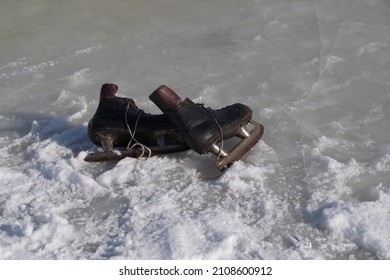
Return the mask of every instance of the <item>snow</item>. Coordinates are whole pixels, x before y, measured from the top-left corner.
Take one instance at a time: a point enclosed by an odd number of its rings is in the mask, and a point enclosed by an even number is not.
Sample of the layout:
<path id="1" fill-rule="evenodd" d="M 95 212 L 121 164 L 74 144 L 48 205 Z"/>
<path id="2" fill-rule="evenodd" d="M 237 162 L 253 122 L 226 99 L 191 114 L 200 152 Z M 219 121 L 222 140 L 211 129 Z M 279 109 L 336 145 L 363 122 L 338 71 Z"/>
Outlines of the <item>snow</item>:
<path id="1" fill-rule="evenodd" d="M 280 0 L 144 1 L 41 1 L 2 1 L 0 5 L 1 40 L 0 71 L 0 183 L 0 259 L 390 259 L 390 141 L 388 135 L 390 128 L 390 51 L 389 4 L 382 0 Z M 161 84 L 169 85 L 180 95 L 217 109 L 239 101 L 248 105 L 254 110 L 254 119 L 265 125 L 265 136 L 248 154 L 221 176 L 215 169 L 213 156 L 197 154 L 190 151 L 142 160 L 128 158 L 111 163 L 88 163 L 83 160 L 87 153 L 98 150 L 87 136 L 87 123 L 97 108 L 100 86 L 107 81 L 119 84 L 119 95 L 134 98 L 138 106 L 151 113 L 161 113 L 147 96 Z"/>

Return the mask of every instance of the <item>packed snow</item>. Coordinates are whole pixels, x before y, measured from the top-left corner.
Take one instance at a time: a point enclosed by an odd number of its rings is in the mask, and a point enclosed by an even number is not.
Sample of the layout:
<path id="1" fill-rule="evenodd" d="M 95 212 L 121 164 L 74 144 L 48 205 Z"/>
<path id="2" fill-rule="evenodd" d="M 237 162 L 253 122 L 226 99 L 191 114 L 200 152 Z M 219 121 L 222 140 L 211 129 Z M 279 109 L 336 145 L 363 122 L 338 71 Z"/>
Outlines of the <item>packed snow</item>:
<path id="1" fill-rule="evenodd" d="M 0 2 L 0 132 L 0 259 L 390 259 L 390 2 L 385 0 L 207 0 L 111 1 L 8 0 Z M 138 106 L 150 113 L 161 113 L 147 97 L 158 85 L 167 84 L 179 94 L 216 109 L 238 102 L 245 103 L 253 109 L 253 117 L 265 126 L 264 138 L 243 158 L 222 175 L 215 169 L 215 156 L 197 154 L 190 151 L 142 160 L 127 158 L 117 162 L 87 163 L 83 157 L 99 149 L 87 138 L 87 124 L 97 108 L 100 87 L 105 81 L 119 85 L 119 95 L 133 98 Z"/>

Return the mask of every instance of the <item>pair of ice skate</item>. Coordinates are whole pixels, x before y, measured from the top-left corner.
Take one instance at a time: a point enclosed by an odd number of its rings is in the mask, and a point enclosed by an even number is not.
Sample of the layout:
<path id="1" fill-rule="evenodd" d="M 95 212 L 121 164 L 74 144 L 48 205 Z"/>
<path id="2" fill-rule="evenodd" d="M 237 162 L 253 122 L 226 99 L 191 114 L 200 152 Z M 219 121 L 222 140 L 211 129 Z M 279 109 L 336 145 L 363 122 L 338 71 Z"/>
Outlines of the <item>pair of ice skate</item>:
<path id="1" fill-rule="evenodd" d="M 183 100 L 171 89 L 164 85 L 157 88 L 149 97 L 161 110 L 163 114 L 149 114 L 145 113 L 137 107 L 132 99 L 117 97 L 116 93 L 119 87 L 113 84 L 104 84 L 101 89 L 99 105 L 95 114 L 88 124 L 88 134 L 92 141 L 103 148 L 104 152 L 90 153 L 84 160 L 89 161 L 117 160 L 126 157 L 137 157 L 178 152 L 191 149 L 200 154 L 214 153 L 217 157 L 217 168 L 222 171 L 241 158 L 257 143 L 262 136 L 264 127 L 252 119 L 252 111 L 248 106 L 238 103 L 216 110 L 205 107 L 201 104 L 196 104 L 187 98 Z M 242 139 L 231 151 L 227 152 L 223 149 L 223 141 L 236 136 Z M 246 127 L 250 122 L 253 127 L 250 133 Z"/>

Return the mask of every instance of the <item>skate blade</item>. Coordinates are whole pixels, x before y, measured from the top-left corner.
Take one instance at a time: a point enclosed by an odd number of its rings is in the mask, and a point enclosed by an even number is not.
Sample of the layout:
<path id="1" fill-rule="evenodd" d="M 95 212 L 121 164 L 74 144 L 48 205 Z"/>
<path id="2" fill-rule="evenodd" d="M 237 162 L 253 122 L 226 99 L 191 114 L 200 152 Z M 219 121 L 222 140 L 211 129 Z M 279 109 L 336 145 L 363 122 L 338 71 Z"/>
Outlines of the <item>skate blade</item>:
<path id="1" fill-rule="evenodd" d="M 141 148 L 137 147 L 130 149 L 121 151 L 119 150 L 113 150 L 110 152 L 102 151 L 104 152 L 97 152 L 88 154 L 84 159 L 85 161 L 90 162 L 114 161 L 117 161 L 127 157 L 136 158 L 152 156 L 163 154 L 180 152 L 184 151 L 188 149 L 188 145 L 169 145 L 165 146 L 160 146 L 150 147 L 151 154 L 150 156 L 148 151 Z"/>
<path id="2" fill-rule="evenodd" d="M 252 149 L 255 144 L 260 140 L 264 132 L 264 126 L 261 124 L 253 120 L 248 121 L 253 125 L 253 128 L 247 137 L 241 137 L 239 134 L 238 136 L 244 139 L 238 143 L 226 156 L 220 158 L 217 164 L 217 168 L 221 171 L 223 171 L 230 166 L 236 161 L 240 160 L 248 151 Z"/>
<path id="3" fill-rule="evenodd" d="M 144 157 L 148 157 L 161 154 L 174 153 L 183 151 L 188 150 L 188 145 L 184 143 L 178 144 L 167 144 L 161 143 L 160 145 L 157 140 L 157 145 L 149 147 L 142 148 L 141 146 L 135 146 L 129 149 L 122 148 L 114 149 L 114 144 L 115 135 L 108 133 L 102 133 L 97 135 L 103 149 L 103 152 L 97 152 L 88 154 L 84 159 L 87 162 L 117 161 L 127 157 L 137 158 Z"/>
<path id="4" fill-rule="evenodd" d="M 98 162 L 102 161 L 119 160 L 127 156 L 121 152 L 117 150 L 115 150 L 113 144 L 115 136 L 109 133 L 99 133 L 97 136 L 98 140 L 99 140 L 104 151 L 102 152 L 91 153 L 87 155 L 84 159 L 86 162 Z"/>

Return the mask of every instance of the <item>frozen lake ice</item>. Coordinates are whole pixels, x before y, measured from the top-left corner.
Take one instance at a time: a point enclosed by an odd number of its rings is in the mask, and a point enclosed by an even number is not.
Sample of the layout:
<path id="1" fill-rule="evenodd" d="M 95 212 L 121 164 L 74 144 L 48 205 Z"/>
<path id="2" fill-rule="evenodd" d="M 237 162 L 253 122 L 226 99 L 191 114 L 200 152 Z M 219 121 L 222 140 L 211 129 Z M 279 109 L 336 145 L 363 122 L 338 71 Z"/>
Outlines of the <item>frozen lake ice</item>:
<path id="1" fill-rule="evenodd" d="M 40 1 L 5 0 L 0 3 L 0 152 L 0 259 L 390 259 L 390 2 L 386 0 L 244 0 L 192 1 L 188 0 L 130 1 Z M 158 85 L 167 84 L 179 94 L 216 109 L 238 102 L 248 104 L 254 110 L 254 119 L 265 125 L 265 135 L 249 154 L 217 179 L 213 156 L 201 156 L 191 151 L 138 161 L 130 158 L 110 163 L 88 163 L 83 160 L 86 154 L 97 149 L 88 138 L 86 127 L 98 104 L 100 85 L 106 82 L 117 83 L 120 95 L 133 98 L 139 107 L 150 113 L 161 113 L 147 97 Z"/>

